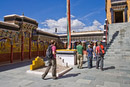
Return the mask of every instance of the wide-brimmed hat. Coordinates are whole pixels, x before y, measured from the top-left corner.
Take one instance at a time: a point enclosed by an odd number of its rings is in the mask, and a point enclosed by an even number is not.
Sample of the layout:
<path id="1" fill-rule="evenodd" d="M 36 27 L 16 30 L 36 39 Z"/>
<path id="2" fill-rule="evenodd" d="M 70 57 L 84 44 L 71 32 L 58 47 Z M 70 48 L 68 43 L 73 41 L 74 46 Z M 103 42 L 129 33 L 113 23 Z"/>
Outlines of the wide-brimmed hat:
<path id="1" fill-rule="evenodd" d="M 102 43 L 99 41 L 96 43 L 99 45 Z"/>

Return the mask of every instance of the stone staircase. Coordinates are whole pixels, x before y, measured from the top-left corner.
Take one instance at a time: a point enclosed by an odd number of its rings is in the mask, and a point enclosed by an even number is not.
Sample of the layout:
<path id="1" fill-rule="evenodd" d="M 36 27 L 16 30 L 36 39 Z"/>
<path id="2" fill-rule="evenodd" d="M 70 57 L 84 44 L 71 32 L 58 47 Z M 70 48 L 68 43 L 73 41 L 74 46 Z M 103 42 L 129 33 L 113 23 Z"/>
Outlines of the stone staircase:
<path id="1" fill-rule="evenodd" d="M 128 59 L 130 62 L 130 24 L 129 22 L 127 23 L 122 23 L 110 24 L 109 27 L 108 43 L 105 56 L 103 57 L 106 59 L 112 60 L 111 59 L 114 61 L 115 60 L 127 61 Z"/>

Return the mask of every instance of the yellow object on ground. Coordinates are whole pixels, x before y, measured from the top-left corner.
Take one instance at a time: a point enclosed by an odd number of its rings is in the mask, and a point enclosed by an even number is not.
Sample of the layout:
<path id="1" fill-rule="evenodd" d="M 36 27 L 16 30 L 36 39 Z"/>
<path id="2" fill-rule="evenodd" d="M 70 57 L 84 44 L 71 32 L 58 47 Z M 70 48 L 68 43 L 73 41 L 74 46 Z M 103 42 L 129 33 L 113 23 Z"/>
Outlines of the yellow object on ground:
<path id="1" fill-rule="evenodd" d="M 36 57 L 35 60 L 32 61 L 32 65 L 30 65 L 30 70 L 32 70 L 45 66 L 45 63 L 43 59 L 39 57 Z"/>

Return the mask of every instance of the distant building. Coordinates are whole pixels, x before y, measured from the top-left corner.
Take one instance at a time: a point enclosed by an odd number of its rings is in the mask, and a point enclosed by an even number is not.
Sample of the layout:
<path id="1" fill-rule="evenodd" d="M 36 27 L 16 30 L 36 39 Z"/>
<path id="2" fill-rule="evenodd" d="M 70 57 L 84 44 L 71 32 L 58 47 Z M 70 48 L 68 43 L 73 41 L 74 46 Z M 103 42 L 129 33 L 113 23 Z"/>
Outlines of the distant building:
<path id="1" fill-rule="evenodd" d="M 105 7 L 106 12 L 106 16 L 109 23 L 110 24 L 114 23 L 129 22 L 130 21 L 129 17 L 130 19 L 130 0 L 108 0 L 104 1 L 106 2 L 106 9 Z"/>
<path id="2" fill-rule="evenodd" d="M 89 31 L 75 32 L 71 32 L 71 40 L 72 42 L 76 42 L 80 40 L 81 41 L 87 41 L 85 42 L 90 41 L 102 41 L 103 40 L 103 36 L 104 32 L 99 30 L 97 31 Z M 60 38 L 62 42 L 67 42 L 67 34 L 63 34 L 59 35 Z"/>

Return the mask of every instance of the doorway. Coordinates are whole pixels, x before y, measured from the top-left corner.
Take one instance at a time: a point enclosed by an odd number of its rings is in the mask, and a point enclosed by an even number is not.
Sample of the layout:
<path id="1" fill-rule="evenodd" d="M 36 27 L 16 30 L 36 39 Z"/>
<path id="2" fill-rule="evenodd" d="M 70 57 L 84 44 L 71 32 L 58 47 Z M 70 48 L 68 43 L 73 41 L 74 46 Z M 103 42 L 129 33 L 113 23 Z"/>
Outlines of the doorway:
<path id="1" fill-rule="evenodd" d="M 115 12 L 115 23 L 118 23 L 123 22 L 123 11 L 118 11 L 120 12 Z"/>

